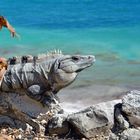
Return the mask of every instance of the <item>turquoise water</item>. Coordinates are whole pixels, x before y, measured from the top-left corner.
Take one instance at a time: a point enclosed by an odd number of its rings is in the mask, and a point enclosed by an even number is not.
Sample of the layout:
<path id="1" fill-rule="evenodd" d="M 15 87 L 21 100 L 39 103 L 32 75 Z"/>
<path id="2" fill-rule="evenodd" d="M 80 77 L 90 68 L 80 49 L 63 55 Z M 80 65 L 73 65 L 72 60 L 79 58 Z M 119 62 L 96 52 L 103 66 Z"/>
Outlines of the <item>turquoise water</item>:
<path id="1" fill-rule="evenodd" d="M 46 2 L 45 0 L 17 1 L 12 1 L 6 0 L 4 1 L 0 1 L 0 10 L 1 14 L 7 17 L 21 37 L 21 39 L 11 38 L 8 31 L 4 28 L 0 33 L 0 55 L 8 58 L 10 56 L 30 54 L 35 55 L 39 53 L 43 53 L 49 50 L 57 49 L 61 49 L 64 54 L 91 54 L 95 55 L 97 60 L 95 65 L 83 72 L 79 76 L 79 80 L 74 83 L 79 85 L 88 84 L 102 84 L 113 85 L 126 86 L 139 87 L 140 85 L 140 14 L 140 4 L 139 0 L 118 0 L 120 1 L 104 0 L 99 1 L 91 0 L 60 0 L 62 1 L 54 0 L 49 0 Z"/>

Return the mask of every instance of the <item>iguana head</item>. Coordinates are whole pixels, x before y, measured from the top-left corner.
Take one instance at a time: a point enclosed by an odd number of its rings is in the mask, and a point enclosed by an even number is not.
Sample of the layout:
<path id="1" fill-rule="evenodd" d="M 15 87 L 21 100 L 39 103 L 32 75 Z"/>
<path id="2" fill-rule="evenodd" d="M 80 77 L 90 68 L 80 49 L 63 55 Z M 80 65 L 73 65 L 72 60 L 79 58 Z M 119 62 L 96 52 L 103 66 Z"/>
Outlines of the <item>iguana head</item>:
<path id="1" fill-rule="evenodd" d="M 95 61 L 95 57 L 92 55 L 83 56 L 81 55 L 74 55 L 72 56 L 68 55 L 64 55 L 56 59 L 52 67 L 51 71 L 51 75 L 50 78 L 51 76 L 52 89 L 56 92 L 60 90 L 62 88 L 68 85 L 74 81 L 78 73 L 86 68 L 91 66 Z"/>

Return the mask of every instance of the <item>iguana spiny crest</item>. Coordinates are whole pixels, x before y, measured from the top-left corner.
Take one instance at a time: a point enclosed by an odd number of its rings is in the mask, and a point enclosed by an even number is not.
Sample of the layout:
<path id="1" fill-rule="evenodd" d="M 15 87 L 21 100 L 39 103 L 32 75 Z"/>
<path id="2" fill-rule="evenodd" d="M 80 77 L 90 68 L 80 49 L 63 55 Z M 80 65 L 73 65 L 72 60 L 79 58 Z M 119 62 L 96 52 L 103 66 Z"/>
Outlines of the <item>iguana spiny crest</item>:
<path id="1" fill-rule="evenodd" d="M 29 55 L 19 56 L 15 56 L 11 58 L 8 59 L 9 64 L 12 65 L 19 63 L 25 63 L 30 62 L 28 63 L 34 62 L 32 63 L 41 61 L 45 59 L 51 59 L 56 57 L 63 56 L 62 51 L 58 49 L 59 50 L 48 51 L 47 53 L 39 54 L 36 56 Z"/>

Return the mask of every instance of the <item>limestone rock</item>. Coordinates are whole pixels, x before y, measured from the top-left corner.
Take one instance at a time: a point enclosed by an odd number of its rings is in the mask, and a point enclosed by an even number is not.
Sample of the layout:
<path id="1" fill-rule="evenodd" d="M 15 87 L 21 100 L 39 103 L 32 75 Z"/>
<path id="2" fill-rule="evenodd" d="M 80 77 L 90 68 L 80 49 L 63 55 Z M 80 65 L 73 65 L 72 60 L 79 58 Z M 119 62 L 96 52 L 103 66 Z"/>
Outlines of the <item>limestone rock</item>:
<path id="1" fill-rule="evenodd" d="M 95 107 L 99 109 L 104 111 L 106 113 L 109 123 L 114 124 L 114 106 L 117 104 L 122 103 L 122 100 L 120 99 L 116 100 L 114 100 L 106 102 L 104 102 L 94 105 Z"/>
<path id="2" fill-rule="evenodd" d="M 109 122 L 107 116 L 104 111 L 100 110 L 95 107 L 92 106 L 84 110 L 77 113 L 72 114 L 68 116 L 68 121 L 75 129 L 76 133 L 87 138 L 91 138 L 102 135 L 104 136 L 109 135 L 109 128 L 110 130 Z"/>
<path id="3" fill-rule="evenodd" d="M 111 132 L 109 136 L 108 140 L 119 140 L 119 137 L 113 133 Z"/>
<path id="4" fill-rule="evenodd" d="M 23 127 L 22 128 L 24 127 L 24 129 L 26 128 L 26 124 L 28 124 L 33 127 L 33 130 L 37 131 L 35 132 L 44 131 L 44 126 L 42 126 L 42 119 L 43 121 L 45 117 L 46 124 L 48 120 L 48 119 L 46 118 L 51 116 L 48 116 L 48 112 L 51 111 L 53 115 L 55 111 L 55 113 L 58 113 L 61 109 L 60 107 L 57 103 L 56 107 L 54 103 L 51 108 L 49 108 L 46 106 L 44 106 L 40 103 L 31 99 L 31 98 L 26 95 L 22 94 L 21 95 L 16 93 L 4 93 L 0 94 L 0 114 L 2 117 L 2 118 L 0 122 L 2 121 L 3 124 L 6 123 L 10 126 L 12 127 L 16 127 L 17 129 L 17 125 L 15 125 L 15 122 L 19 124 L 22 124 Z M 42 113 L 44 117 L 41 117 L 40 116 Z M 5 117 L 8 116 L 8 120 L 3 118 L 7 118 Z M 13 121 L 10 120 L 14 120 L 14 124 Z"/>
<path id="5" fill-rule="evenodd" d="M 9 136 L 2 134 L 0 134 L 0 140 L 15 140 L 15 139 L 11 137 L 13 136 Z"/>
<path id="6" fill-rule="evenodd" d="M 132 125 L 136 127 L 140 127 L 140 91 L 135 90 L 128 93 L 128 94 L 123 97 L 122 102 L 122 110 L 127 116 L 129 120 L 129 121 L 131 124 Z"/>
<path id="7" fill-rule="evenodd" d="M 53 134 L 62 135 L 68 133 L 69 129 L 69 126 L 67 121 L 66 120 L 68 115 L 66 114 L 58 114 L 54 116 L 53 116 L 51 120 L 49 122 L 47 126 L 47 130 L 46 130 L 49 134 Z"/>
<path id="8" fill-rule="evenodd" d="M 124 133 L 121 133 L 119 140 L 140 140 L 140 130 L 136 129 L 132 128 L 134 129 L 128 129 L 124 131 L 122 132 Z"/>

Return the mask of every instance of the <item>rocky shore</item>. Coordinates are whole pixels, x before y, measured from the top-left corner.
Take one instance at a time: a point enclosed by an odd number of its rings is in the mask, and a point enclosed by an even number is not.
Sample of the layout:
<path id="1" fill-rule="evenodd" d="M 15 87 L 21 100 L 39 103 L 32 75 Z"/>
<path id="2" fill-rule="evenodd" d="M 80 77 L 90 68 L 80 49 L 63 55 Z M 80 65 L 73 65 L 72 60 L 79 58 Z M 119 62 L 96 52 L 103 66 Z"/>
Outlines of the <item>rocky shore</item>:
<path id="1" fill-rule="evenodd" d="M 14 139 L 23 140 L 44 140 L 66 139 L 83 140 L 87 139 L 96 140 L 140 140 L 140 91 L 134 90 L 127 93 L 120 99 L 114 100 L 93 105 L 74 113 L 66 113 L 63 109 L 59 104 L 50 103 L 50 107 L 45 107 L 29 98 L 26 95 L 20 96 L 14 93 L 8 94 L 10 93 L 0 94 L 0 124 L 1 128 L 0 135 L 0 140 L 16 140 Z M 21 120 L 17 119 L 17 114 L 19 119 Z"/>

